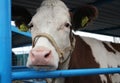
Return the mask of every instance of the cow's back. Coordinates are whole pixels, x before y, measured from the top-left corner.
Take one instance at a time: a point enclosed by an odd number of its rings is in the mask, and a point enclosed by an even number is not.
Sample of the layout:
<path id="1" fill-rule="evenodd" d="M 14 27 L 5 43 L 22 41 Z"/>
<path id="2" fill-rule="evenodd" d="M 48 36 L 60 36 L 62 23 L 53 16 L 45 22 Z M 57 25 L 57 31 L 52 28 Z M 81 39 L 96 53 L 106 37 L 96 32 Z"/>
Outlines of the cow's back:
<path id="1" fill-rule="evenodd" d="M 73 69 L 80 68 L 78 69 L 83 68 L 81 69 L 86 68 L 104 68 L 119 67 L 120 63 L 120 44 L 116 44 L 112 43 L 104 42 L 94 39 L 85 37 L 75 36 L 76 40 L 75 50 L 74 50 L 70 60 L 69 67 L 69 69 Z M 89 82 L 94 83 L 120 83 L 120 75 L 118 74 L 114 74 L 110 75 L 106 74 L 104 75 L 98 75 L 88 76 L 84 76 L 74 77 L 66 78 L 65 83 L 91 83 Z"/>

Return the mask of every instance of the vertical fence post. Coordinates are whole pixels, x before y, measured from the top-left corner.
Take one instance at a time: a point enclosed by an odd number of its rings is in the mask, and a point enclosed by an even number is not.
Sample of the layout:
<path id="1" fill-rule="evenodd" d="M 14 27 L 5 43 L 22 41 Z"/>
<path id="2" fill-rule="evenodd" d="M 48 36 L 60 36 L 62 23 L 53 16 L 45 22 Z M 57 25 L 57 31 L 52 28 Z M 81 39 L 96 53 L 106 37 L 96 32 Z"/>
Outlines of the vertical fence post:
<path id="1" fill-rule="evenodd" d="M 10 25 L 11 19 L 11 0 L 0 0 L 0 83 L 11 83 L 11 23 Z"/>

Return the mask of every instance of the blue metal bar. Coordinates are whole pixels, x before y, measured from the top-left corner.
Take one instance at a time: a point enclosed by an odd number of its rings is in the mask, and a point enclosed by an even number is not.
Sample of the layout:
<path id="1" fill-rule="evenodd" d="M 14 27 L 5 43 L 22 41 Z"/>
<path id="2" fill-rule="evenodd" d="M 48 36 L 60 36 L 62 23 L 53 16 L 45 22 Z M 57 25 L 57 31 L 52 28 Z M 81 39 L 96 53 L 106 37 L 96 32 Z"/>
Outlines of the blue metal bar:
<path id="1" fill-rule="evenodd" d="M 13 32 L 15 32 L 28 37 L 32 37 L 31 36 L 30 32 L 22 32 L 19 30 L 17 30 L 19 29 L 14 26 L 11 26 Z"/>
<path id="2" fill-rule="evenodd" d="M 0 0 L 0 75 L 1 73 L 0 83 L 11 83 L 11 27 L 10 23 L 11 19 L 11 0 Z"/>
<path id="3" fill-rule="evenodd" d="M 66 77 L 79 76 L 92 75 L 103 74 L 107 74 L 120 73 L 120 68 L 98 68 L 100 69 L 96 68 L 94 69 L 76 69 L 72 70 L 74 69 L 70 70 L 64 70 L 50 71 L 35 71 L 31 70 L 33 71 L 28 71 L 14 72 L 12 74 L 12 79 L 15 80 L 32 79 L 36 79 L 41 78 L 39 79 L 50 78 L 55 78 Z"/>

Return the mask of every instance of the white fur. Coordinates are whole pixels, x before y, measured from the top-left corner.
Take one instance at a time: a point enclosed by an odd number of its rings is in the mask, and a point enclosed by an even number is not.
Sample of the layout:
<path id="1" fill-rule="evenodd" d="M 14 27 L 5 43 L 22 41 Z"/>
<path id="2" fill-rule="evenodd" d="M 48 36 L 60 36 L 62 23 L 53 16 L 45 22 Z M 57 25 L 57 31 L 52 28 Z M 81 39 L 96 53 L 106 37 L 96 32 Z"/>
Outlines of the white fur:
<path id="1" fill-rule="evenodd" d="M 94 39 L 95 38 L 82 37 L 83 40 L 91 47 L 93 55 L 97 63 L 99 63 L 101 68 L 115 67 L 119 67 L 117 66 L 120 65 L 120 53 L 119 52 L 115 50 L 116 53 L 115 54 L 112 52 L 110 52 L 107 50 L 106 49 L 101 41 Z M 111 76 L 113 83 L 119 83 L 120 81 L 120 77 L 119 79 L 120 75 L 119 74 L 115 74 Z M 107 83 L 107 77 L 106 79 L 105 75 L 100 75 L 102 81 L 105 81 Z M 106 42 L 106 44 L 110 46 L 111 48 L 112 46 L 111 47 L 109 43 L 110 42 Z"/>

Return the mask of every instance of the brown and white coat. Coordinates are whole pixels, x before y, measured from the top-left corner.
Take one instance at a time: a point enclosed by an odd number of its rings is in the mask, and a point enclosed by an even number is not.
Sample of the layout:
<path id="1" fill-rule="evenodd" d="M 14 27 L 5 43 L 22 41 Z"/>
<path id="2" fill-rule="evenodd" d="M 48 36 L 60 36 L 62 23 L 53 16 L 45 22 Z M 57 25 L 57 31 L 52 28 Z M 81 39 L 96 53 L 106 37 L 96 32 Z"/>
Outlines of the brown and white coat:
<path id="1" fill-rule="evenodd" d="M 30 52 L 28 57 L 27 66 L 30 67 L 42 69 L 52 70 L 61 69 L 70 69 L 97 68 L 104 68 L 119 67 L 120 65 L 120 44 L 111 43 L 107 42 L 103 42 L 95 39 L 86 37 L 82 37 L 73 33 L 72 30 L 77 30 L 81 27 L 84 27 L 89 23 L 97 17 L 98 11 L 96 7 L 92 6 L 85 6 L 80 8 L 73 13 L 70 13 L 68 7 L 60 0 L 44 0 L 37 12 L 32 18 L 30 23 L 29 24 L 32 36 L 33 43 L 33 47 Z M 120 75 L 118 74 L 106 74 L 104 75 L 84 76 L 65 78 L 67 79 L 61 78 L 55 79 L 55 83 L 90 83 L 88 82 L 95 83 L 120 83 Z M 61 63 L 65 63 L 63 65 L 59 64 Z"/>

